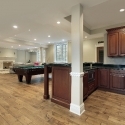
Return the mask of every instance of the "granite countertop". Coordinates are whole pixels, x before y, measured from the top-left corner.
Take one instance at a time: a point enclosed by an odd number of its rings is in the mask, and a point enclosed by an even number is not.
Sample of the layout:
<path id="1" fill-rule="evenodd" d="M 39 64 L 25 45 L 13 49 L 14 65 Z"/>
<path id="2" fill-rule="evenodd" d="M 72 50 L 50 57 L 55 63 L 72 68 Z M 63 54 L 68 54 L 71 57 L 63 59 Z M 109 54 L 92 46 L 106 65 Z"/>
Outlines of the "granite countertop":
<path id="1" fill-rule="evenodd" d="M 101 68 L 105 68 L 108 69 L 106 68 L 110 69 L 123 70 L 125 70 L 125 65 L 120 65 L 110 64 L 96 63 L 83 63 L 83 71 L 87 71 L 96 69 Z M 70 63 L 48 63 L 50 64 L 45 64 L 43 65 L 54 66 L 66 67 L 70 67 L 73 65 Z M 90 67 L 90 64 L 92 64 L 92 67 Z"/>
<path id="2" fill-rule="evenodd" d="M 87 71 L 97 69 L 105 68 L 106 69 L 110 69 L 121 70 L 125 70 L 125 67 L 121 66 L 122 67 L 118 66 L 120 67 L 114 66 L 95 66 L 89 67 L 91 66 L 85 66 L 84 68 L 83 66 L 83 71 Z"/>
<path id="3" fill-rule="evenodd" d="M 71 67 L 71 63 L 48 63 L 50 64 L 45 64 L 43 65 L 54 66 L 67 67 Z"/>

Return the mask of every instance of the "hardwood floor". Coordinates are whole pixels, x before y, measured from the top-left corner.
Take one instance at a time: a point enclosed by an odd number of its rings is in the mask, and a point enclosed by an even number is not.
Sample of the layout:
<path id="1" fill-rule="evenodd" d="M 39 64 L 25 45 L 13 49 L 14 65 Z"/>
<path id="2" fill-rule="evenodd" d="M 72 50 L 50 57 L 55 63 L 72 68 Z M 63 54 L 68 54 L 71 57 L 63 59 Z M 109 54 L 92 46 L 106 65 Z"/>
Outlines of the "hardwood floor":
<path id="1" fill-rule="evenodd" d="M 85 113 L 80 116 L 78 116 L 72 113 L 67 109 L 58 105 L 57 105 L 49 100 L 44 100 L 43 97 L 43 81 L 44 79 L 39 76 L 36 76 L 32 78 L 32 83 L 33 84 L 29 85 L 24 82 L 22 83 L 18 82 L 17 77 L 15 74 L 0 74 L 0 125 L 125 125 L 125 95 L 123 95 L 97 90 L 89 96 L 87 100 L 84 102 L 86 111 L 85 112 Z M 51 87 L 51 80 L 50 82 L 50 89 Z"/>

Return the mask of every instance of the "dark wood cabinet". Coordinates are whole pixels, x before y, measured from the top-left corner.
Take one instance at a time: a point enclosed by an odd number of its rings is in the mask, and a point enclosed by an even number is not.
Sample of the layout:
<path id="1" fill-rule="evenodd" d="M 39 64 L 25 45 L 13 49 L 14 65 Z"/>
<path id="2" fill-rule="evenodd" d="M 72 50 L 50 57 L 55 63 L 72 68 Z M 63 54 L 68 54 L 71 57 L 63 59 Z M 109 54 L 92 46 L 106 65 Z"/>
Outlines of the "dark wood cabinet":
<path id="1" fill-rule="evenodd" d="M 95 83 L 94 86 L 95 84 L 95 89 L 99 88 L 98 87 L 98 70 L 96 68 L 95 73 Z"/>
<path id="2" fill-rule="evenodd" d="M 110 89 L 115 90 L 125 91 L 125 71 L 123 70 L 112 70 L 114 69 L 110 70 Z"/>
<path id="3" fill-rule="evenodd" d="M 88 83 L 88 95 L 90 95 L 95 89 L 95 80 Z"/>
<path id="4" fill-rule="evenodd" d="M 85 99 L 88 95 L 88 73 L 86 72 L 83 77 L 83 99 Z"/>
<path id="5" fill-rule="evenodd" d="M 88 96 L 90 94 L 96 89 L 95 84 L 96 86 L 96 69 L 91 69 L 93 70 L 88 71 Z"/>
<path id="6" fill-rule="evenodd" d="M 87 98 L 87 96 L 91 94 L 96 88 L 97 90 L 98 84 L 98 76 L 97 69 L 92 70 L 94 69 L 90 70 L 86 72 L 85 73 L 83 77 L 83 99 Z"/>
<path id="7" fill-rule="evenodd" d="M 109 69 L 103 68 L 99 69 L 98 70 L 98 83 L 99 87 L 104 88 L 109 88 Z"/>
<path id="8" fill-rule="evenodd" d="M 107 42 L 108 46 L 108 56 L 118 56 L 118 33 L 109 33 L 108 36 L 108 44 Z"/>
<path id="9" fill-rule="evenodd" d="M 121 56 L 125 56 L 125 32 L 119 32 L 119 55 Z"/>
<path id="10" fill-rule="evenodd" d="M 109 29 L 106 31 L 108 32 L 107 37 L 107 50 L 108 56 L 114 57 L 121 56 L 125 56 L 125 26 L 123 27 L 121 27 Z"/>
<path id="11" fill-rule="evenodd" d="M 52 96 L 51 101 L 63 106 L 67 108 L 70 108 L 71 98 L 71 75 L 70 77 L 71 68 L 69 67 L 63 67 L 53 66 L 52 69 Z"/>

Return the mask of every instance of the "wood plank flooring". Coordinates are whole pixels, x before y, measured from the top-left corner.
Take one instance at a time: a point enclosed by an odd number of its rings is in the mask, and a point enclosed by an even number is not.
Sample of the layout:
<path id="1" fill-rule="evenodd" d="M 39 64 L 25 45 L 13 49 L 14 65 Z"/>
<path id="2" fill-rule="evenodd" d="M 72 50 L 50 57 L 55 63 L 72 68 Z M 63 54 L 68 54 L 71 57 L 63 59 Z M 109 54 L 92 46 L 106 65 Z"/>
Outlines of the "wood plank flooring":
<path id="1" fill-rule="evenodd" d="M 72 113 L 67 109 L 58 105 L 57 105 L 49 100 L 44 100 L 43 97 L 43 82 L 44 78 L 39 75 L 33 77 L 32 79 L 32 83 L 33 84 L 29 85 L 24 82 L 22 83 L 18 82 L 16 74 L 0 74 L 0 125 L 125 125 L 125 95 L 123 95 L 97 90 L 89 96 L 87 100 L 84 102 L 85 106 L 85 113 L 80 116 L 78 116 Z M 50 89 L 51 87 L 51 80 L 50 82 Z"/>

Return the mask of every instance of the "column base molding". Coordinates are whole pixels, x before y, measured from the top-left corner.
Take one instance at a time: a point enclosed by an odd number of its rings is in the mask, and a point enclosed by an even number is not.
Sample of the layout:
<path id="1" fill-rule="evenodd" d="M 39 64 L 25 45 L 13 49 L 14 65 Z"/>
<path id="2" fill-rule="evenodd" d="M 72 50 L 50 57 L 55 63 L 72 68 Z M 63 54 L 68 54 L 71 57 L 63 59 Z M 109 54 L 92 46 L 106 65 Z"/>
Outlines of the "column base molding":
<path id="1" fill-rule="evenodd" d="M 80 116 L 81 115 L 85 112 L 84 104 L 83 102 L 80 106 L 72 103 L 70 105 L 70 112 L 71 112 Z"/>

